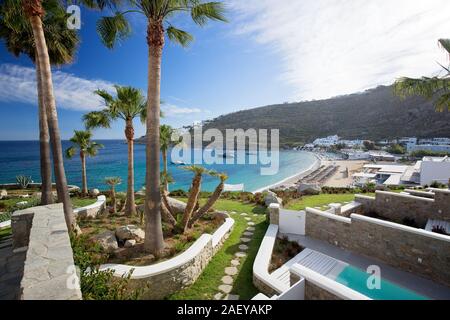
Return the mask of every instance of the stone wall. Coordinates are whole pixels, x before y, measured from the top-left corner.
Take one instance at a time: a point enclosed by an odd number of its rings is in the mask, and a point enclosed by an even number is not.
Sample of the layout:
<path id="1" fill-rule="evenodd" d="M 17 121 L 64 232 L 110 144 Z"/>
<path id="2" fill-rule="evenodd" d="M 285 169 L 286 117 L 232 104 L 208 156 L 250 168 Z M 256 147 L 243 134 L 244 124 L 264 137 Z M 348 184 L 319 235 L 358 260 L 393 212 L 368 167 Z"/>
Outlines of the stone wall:
<path id="1" fill-rule="evenodd" d="M 305 282 L 305 290 L 304 294 L 305 300 L 343 300 L 332 293 L 318 286 L 307 280 Z"/>
<path id="2" fill-rule="evenodd" d="M 103 195 L 97 196 L 97 200 L 94 204 L 79 208 L 74 209 L 74 214 L 78 217 L 82 219 L 87 219 L 96 218 L 99 214 L 103 213 L 106 207 L 106 197 Z"/>
<path id="3" fill-rule="evenodd" d="M 82 299 L 79 281 L 74 264 L 73 255 L 68 230 L 65 221 L 62 204 L 55 204 L 16 211 L 12 216 L 13 246 L 15 250 L 26 250 L 26 254 L 23 275 L 21 282 L 21 300 L 78 300 Z"/>
<path id="4" fill-rule="evenodd" d="M 269 297 L 271 297 L 275 295 L 278 295 L 282 292 L 279 292 L 270 286 L 268 285 L 257 276 L 254 273 L 253 276 L 253 285 L 262 293 Z"/>
<path id="5" fill-rule="evenodd" d="M 358 215 L 352 215 L 351 232 L 351 242 L 350 246 L 353 251 L 385 262 L 394 267 L 417 274 L 448 286 L 450 286 L 450 238 L 436 234 L 431 234 L 423 230 L 412 228 L 383 221 L 373 219 Z"/>
<path id="6" fill-rule="evenodd" d="M 408 227 L 403 225 L 358 215 L 353 213 L 348 223 L 341 221 L 342 217 L 333 216 L 321 211 L 308 208 L 306 219 L 306 236 L 321 240 L 340 247 L 384 262 L 394 267 L 417 274 L 448 286 L 450 286 L 450 237 L 433 233 L 420 229 Z"/>
<path id="7" fill-rule="evenodd" d="M 141 279 L 131 279 L 131 285 L 135 288 L 139 288 L 144 290 L 142 298 L 150 300 L 162 299 L 167 296 L 185 288 L 193 284 L 198 278 L 213 256 L 213 248 L 211 238 L 207 243 L 200 252 L 200 253 L 194 256 L 191 260 L 172 270 Z"/>
<path id="8" fill-rule="evenodd" d="M 305 227 L 305 235 L 328 242 L 333 245 L 348 249 L 350 248 L 352 240 L 351 239 L 351 219 L 334 215 L 332 214 L 317 210 L 308 208 L 306 212 Z"/>
<path id="9" fill-rule="evenodd" d="M 403 223 L 405 218 L 414 219 L 418 226 L 424 227 L 429 219 L 434 219 L 450 221 L 450 191 L 446 190 L 433 189 L 435 194 L 433 199 L 417 196 L 381 191 L 377 191 L 375 198 L 357 195 L 355 201 L 360 202 L 363 206 L 364 213 L 373 213 L 398 223 Z"/>

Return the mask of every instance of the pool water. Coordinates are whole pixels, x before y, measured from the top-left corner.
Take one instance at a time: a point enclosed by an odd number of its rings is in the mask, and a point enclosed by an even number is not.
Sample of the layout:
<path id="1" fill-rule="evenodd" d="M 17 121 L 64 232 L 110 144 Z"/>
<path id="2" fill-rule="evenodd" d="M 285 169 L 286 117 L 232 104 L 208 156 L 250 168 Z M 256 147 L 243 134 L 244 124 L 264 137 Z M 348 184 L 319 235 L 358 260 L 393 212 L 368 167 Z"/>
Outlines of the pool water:
<path id="1" fill-rule="evenodd" d="M 420 295 L 410 290 L 401 287 L 386 280 L 381 279 L 381 289 L 369 289 L 367 286 L 367 279 L 371 275 L 357 268 L 348 265 L 337 277 L 335 280 L 336 281 L 375 300 L 427 300 L 428 298 Z"/>

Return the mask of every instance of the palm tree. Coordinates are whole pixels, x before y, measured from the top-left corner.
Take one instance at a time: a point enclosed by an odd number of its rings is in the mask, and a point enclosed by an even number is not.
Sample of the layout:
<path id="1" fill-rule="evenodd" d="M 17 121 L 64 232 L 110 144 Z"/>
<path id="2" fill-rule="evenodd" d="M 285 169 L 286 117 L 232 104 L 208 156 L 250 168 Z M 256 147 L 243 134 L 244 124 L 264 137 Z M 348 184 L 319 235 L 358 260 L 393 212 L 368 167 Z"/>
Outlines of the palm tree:
<path id="1" fill-rule="evenodd" d="M 225 182 L 228 178 L 228 176 L 224 173 L 209 172 L 210 175 L 220 178 L 220 182 L 204 206 L 199 209 L 192 217 L 189 222 L 188 227 L 191 228 L 195 222 L 210 210 L 220 197 L 224 189 Z"/>
<path id="2" fill-rule="evenodd" d="M 91 140 L 93 134 L 89 131 L 80 131 L 74 130 L 74 136 L 70 140 L 74 145 L 70 147 L 66 150 L 66 157 L 70 159 L 74 156 L 77 151 L 79 151 L 81 161 L 82 169 L 82 194 L 87 195 L 88 193 L 87 179 L 86 168 L 86 156 L 92 157 L 97 155 L 98 149 L 103 148 L 103 145 L 98 143 Z"/>
<path id="3" fill-rule="evenodd" d="M 106 108 L 100 111 L 95 111 L 87 114 L 83 117 L 85 124 L 88 129 L 99 127 L 110 128 L 111 122 L 117 119 L 121 119 L 125 121 L 125 136 L 127 140 L 128 148 L 128 163 L 127 196 L 125 214 L 130 216 L 136 214 L 136 210 L 134 188 L 134 130 L 133 121 L 136 117 L 140 117 L 141 121 L 145 123 L 146 113 L 146 100 L 140 90 L 130 87 L 115 86 L 117 94 L 115 98 L 105 91 L 98 89 L 95 93 L 102 97 L 105 103 Z"/>
<path id="4" fill-rule="evenodd" d="M 169 148 L 174 146 L 178 144 L 180 142 L 173 142 L 172 137 L 175 132 L 175 131 L 171 126 L 167 125 L 161 125 L 160 128 L 160 149 L 162 154 L 163 166 L 163 174 L 166 178 L 168 175 L 168 168 L 167 153 Z M 169 183 L 165 183 L 162 188 L 167 192 L 169 191 L 168 187 Z"/>
<path id="5" fill-rule="evenodd" d="M 403 77 L 396 81 L 394 85 L 394 93 L 402 98 L 413 95 L 420 95 L 430 100 L 436 98 L 435 103 L 436 111 L 443 112 L 446 110 L 450 111 L 450 67 L 448 68 L 441 65 L 445 73 L 445 76 L 423 77 L 418 79 Z M 440 39 L 439 42 L 440 46 L 450 55 L 450 39 Z"/>
<path id="6" fill-rule="evenodd" d="M 25 54 L 35 63 L 36 69 L 38 96 L 40 156 L 41 182 L 41 205 L 53 203 L 52 188 L 52 178 L 49 137 L 49 131 L 47 121 L 46 109 L 43 100 L 41 75 L 36 51 L 33 34 L 29 20 L 24 15 L 21 7 L 12 5 L 10 1 L 4 1 L 0 7 L 0 37 L 5 41 L 6 47 L 13 55 L 18 56 Z M 48 52 L 51 64 L 58 66 L 72 62 L 79 40 L 74 30 L 69 30 L 66 26 L 67 15 L 64 9 L 58 5 L 58 0 L 48 0 L 43 3 L 44 9 L 47 13 L 43 18 L 43 25 L 45 37 L 48 44 Z M 13 24 L 10 19 L 14 19 Z"/>
<path id="7" fill-rule="evenodd" d="M 74 218 L 72 206 L 67 186 L 67 181 L 64 169 L 62 148 L 55 101 L 53 87 L 50 59 L 42 21 L 45 13 L 42 0 L 24 0 L 20 1 L 8 0 L 4 0 L 5 4 L 19 15 L 24 15 L 29 21 L 33 35 L 36 53 L 38 69 L 40 73 L 40 79 L 42 87 L 42 100 L 46 110 L 47 121 L 49 130 L 50 140 L 53 157 L 57 191 L 59 200 L 63 202 L 64 213 L 67 226 L 69 230 L 77 230 L 76 222 Z M 6 20 L 11 22 L 10 27 L 15 28 L 15 16 L 8 16 Z M 21 4 L 23 12 L 19 9 Z"/>
<path id="8" fill-rule="evenodd" d="M 108 177 L 106 178 L 105 179 L 105 183 L 110 186 L 110 193 L 112 202 L 113 212 L 114 214 L 117 213 L 117 204 L 115 188 L 117 184 L 118 185 L 122 183 L 122 181 L 120 177 Z"/>
<path id="9" fill-rule="evenodd" d="M 127 11 L 117 12 L 112 16 L 104 17 L 98 22 L 97 29 L 104 44 L 109 48 L 113 48 L 117 42 L 129 36 L 131 32 L 130 26 L 125 16 L 132 13 L 139 13 L 144 15 L 147 22 L 148 68 L 147 116 L 146 153 L 147 162 L 146 167 L 146 196 L 144 208 L 146 220 L 144 249 L 148 252 L 158 255 L 164 247 L 164 242 L 162 230 L 160 206 L 161 201 L 160 186 L 159 132 L 161 63 L 163 49 L 165 42 L 165 35 L 172 41 L 186 47 L 193 40 L 193 36 L 187 32 L 176 28 L 168 20 L 178 13 L 189 13 L 194 22 L 202 27 L 210 20 L 225 21 L 223 4 L 219 2 L 209 2 L 205 3 L 199 0 L 128 0 Z"/>
<path id="10" fill-rule="evenodd" d="M 182 227 L 184 232 L 188 229 L 190 220 L 197 204 L 199 195 L 201 189 L 202 175 L 208 173 L 208 170 L 200 166 L 193 165 L 184 167 L 184 170 L 190 171 L 194 173 L 194 177 L 192 183 L 189 193 L 187 204 L 183 215 L 182 222 Z"/>

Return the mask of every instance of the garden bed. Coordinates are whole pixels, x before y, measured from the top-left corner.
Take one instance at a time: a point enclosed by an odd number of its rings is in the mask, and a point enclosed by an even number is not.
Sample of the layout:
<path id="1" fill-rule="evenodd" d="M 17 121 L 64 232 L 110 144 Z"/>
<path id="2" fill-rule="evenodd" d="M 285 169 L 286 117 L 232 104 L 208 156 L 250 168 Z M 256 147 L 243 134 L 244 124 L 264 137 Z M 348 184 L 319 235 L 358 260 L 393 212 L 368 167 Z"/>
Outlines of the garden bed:
<path id="1" fill-rule="evenodd" d="M 276 270 L 282 266 L 297 255 L 304 250 L 304 247 L 300 246 L 297 242 L 289 241 L 287 237 L 277 238 L 273 249 L 271 261 L 269 268 L 269 274 Z"/>
<path id="2" fill-rule="evenodd" d="M 222 225 L 225 220 L 223 216 L 212 213 L 206 215 L 195 223 L 192 229 L 184 234 L 177 234 L 167 225 L 163 223 L 164 239 L 166 246 L 160 256 L 156 257 L 143 251 L 143 239 L 138 240 L 134 246 L 125 248 L 124 243 L 119 241 L 119 248 L 111 253 L 104 253 L 104 263 L 123 264 L 137 266 L 145 266 L 160 262 L 169 259 L 186 250 L 203 234 L 212 234 Z M 106 216 L 102 216 L 98 218 L 78 221 L 83 234 L 94 242 L 95 237 L 103 232 L 108 231 L 115 232 L 117 228 L 131 225 L 139 228 L 144 229 L 140 217 L 136 216 L 131 217 L 120 214 L 113 214 Z"/>

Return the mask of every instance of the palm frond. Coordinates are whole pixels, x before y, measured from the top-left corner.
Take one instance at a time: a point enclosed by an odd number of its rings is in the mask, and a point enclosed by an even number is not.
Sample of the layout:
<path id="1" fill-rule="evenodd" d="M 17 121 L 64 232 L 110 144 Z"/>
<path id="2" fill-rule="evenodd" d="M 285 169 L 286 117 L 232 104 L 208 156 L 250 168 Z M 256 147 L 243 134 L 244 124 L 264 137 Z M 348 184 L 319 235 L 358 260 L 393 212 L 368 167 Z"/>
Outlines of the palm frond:
<path id="1" fill-rule="evenodd" d="M 448 52 L 448 53 L 450 57 L 450 39 L 440 39 L 439 42 L 440 46 L 445 50 Z"/>
<path id="2" fill-rule="evenodd" d="M 131 29 L 128 21 L 120 11 L 113 16 L 106 17 L 102 17 L 97 23 L 97 32 L 99 35 L 102 42 L 107 48 L 112 49 L 119 42 L 129 37 L 131 33 Z"/>
<path id="3" fill-rule="evenodd" d="M 66 154 L 65 152 L 66 158 L 71 159 L 76 154 L 77 150 L 74 146 L 72 146 L 67 149 L 66 150 Z"/>
<path id="4" fill-rule="evenodd" d="M 89 130 L 96 128 L 110 128 L 111 126 L 111 118 L 107 112 L 101 111 L 94 111 L 84 115 L 83 118 L 82 118 L 86 128 Z"/>
<path id="5" fill-rule="evenodd" d="M 171 41 L 180 45 L 183 47 L 187 47 L 194 39 L 194 37 L 189 33 L 185 31 L 176 28 L 172 26 L 169 26 L 166 31 L 168 37 Z"/>
<path id="6" fill-rule="evenodd" d="M 201 3 L 197 1 L 190 1 L 194 3 L 191 9 L 191 17 L 195 23 L 201 26 L 205 25 L 209 20 L 213 20 L 218 21 L 227 22 L 225 15 L 226 10 L 224 4 L 220 2 L 213 2 Z"/>

